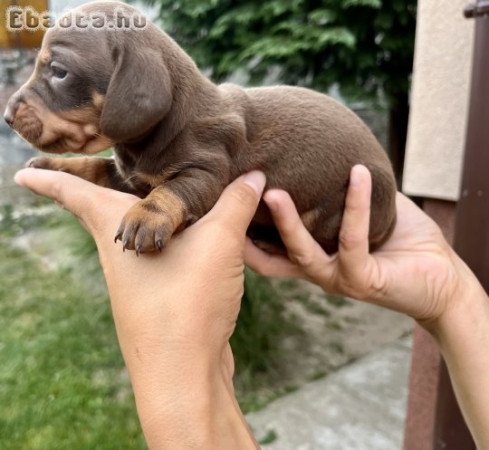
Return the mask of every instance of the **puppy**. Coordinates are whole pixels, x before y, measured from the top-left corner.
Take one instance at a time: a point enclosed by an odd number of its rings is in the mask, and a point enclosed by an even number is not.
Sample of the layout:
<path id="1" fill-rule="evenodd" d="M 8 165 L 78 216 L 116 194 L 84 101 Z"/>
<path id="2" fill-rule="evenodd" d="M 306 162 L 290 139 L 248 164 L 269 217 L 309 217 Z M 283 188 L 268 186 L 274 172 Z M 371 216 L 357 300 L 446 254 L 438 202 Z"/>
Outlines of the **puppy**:
<path id="1" fill-rule="evenodd" d="M 149 21 L 143 29 L 89 28 L 66 27 L 66 20 L 98 16 L 99 13 L 119 24 L 122 23 L 120 15 L 131 16 L 139 13 L 131 6 L 117 2 L 89 2 L 70 13 L 71 19 L 66 19 L 64 25 L 50 29 L 45 35 L 32 77 L 10 98 L 4 118 L 23 137 L 43 152 L 93 154 L 114 147 L 114 157 L 36 158 L 27 165 L 39 168 L 64 171 L 103 186 L 138 195 L 142 199 L 127 212 L 114 238 L 123 242 L 123 247 L 140 253 L 162 249 L 173 234 L 195 222 L 210 210 L 227 184 L 240 175 L 257 168 L 267 174 L 267 188 L 281 188 L 289 192 L 307 229 L 329 254 L 337 250 L 340 225 L 351 166 L 359 163 L 367 165 L 373 177 L 372 209 L 369 240 L 372 249 L 379 247 L 388 238 L 395 224 L 395 194 L 397 189 L 389 160 L 372 133 L 354 113 L 328 96 L 299 87 L 284 86 L 245 89 L 232 84 L 215 85 L 198 70 L 192 59 L 167 35 Z M 261 202 L 249 230 L 250 237 L 272 247 L 280 247 L 282 243 L 265 204 Z"/>

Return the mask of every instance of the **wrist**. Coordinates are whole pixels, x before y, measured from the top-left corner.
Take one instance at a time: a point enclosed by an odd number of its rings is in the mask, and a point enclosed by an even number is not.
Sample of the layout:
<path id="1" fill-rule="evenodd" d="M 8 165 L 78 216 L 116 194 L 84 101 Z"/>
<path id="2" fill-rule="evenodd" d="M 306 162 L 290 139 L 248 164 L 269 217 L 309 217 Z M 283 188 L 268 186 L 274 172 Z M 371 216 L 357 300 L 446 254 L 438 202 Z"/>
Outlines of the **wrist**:
<path id="1" fill-rule="evenodd" d="M 131 365 L 130 372 L 138 413 L 149 449 L 186 449 L 190 448 L 207 449 L 226 449 L 230 448 L 243 449 L 256 448 L 254 441 L 235 399 L 228 369 L 225 365 L 209 363 L 210 359 L 202 355 L 187 353 L 183 347 L 178 362 L 167 356 L 143 365 Z"/>
<path id="2" fill-rule="evenodd" d="M 443 299 L 443 307 L 439 314 L 433 319 L 424 321 L 418 321 L 418 323 L 431 333 L 440 344 L 443 342 L 445 337 L 460 326 L 465 327 L 472 318 L 480 317 L 489 314 L 487 294 L 474 274 L 461 258 L 453 251 L 451 257 L 453 261 L 454 269 L 457 275 L 452 287 L 447 291 L 446 298 Z"/>
<path id="3" fill-rule="evenodd" d="M 452 248 L 447 243 L 439 258 L 440 262 L 426 273 L 419 300 L 424 300 L 425 306 L 420 315 L 413 317 L 419 325 L 434 335 L 462 311 L 467 307 L 470 307 L 470 299 L 481 295 L 484 291 L 478 280 L 470 269 Z"/>
<path id="4" fill-rule="evenodd" d="M 463 281 L 464 288 L 459 291 L 458 297 L 453 300 L 443 314 L 428 329 L 436 340 L 447 366 L 456 396 L 468 426 L 473 436 L 478 448 L 489 448 L 489 435 L 487 431 L 487 421 L 489 417 L 489 398 L 487 386 L 487 374 L 489 367 L 489 358 L 486 350 L 489 346 L 489 300 L 485 291 L 473 275 Z"/>

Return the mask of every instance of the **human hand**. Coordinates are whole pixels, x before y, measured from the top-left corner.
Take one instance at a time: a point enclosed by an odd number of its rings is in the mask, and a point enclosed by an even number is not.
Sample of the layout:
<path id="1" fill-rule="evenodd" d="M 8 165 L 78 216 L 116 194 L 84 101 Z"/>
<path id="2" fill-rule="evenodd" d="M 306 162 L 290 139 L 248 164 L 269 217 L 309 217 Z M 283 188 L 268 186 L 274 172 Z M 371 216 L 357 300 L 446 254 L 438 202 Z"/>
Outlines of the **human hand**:
<path id="1" fill-rule="evenodd" d="M 258 273 L 269 276 L 295 276 L 304 278 L 322 287 L 325 291 L 363 300 L 408 314 L 426 326 L 435 321 L 464 293 L 473 286 L 479 285 L 472 273 L 454 252 L 444 238 L 438 226 L 408 198 L 398 192 L 397 199 L 397 223 L 392 235 L 384 245 L 373 253 L 369 252 L 368 236 L 370 216 L 371 178 L 365 166 L 356 166 L 352 169 L 340 234 L 339 251 L 334 255 L 327 255 L 304 227 L 289 195 L 285 191 L 271 190 L 265 193 L 264 198 L 272 213 L 276 225 L 287 248 L 288 257 L 267 254 L 253 245 L 251 241 L 247 242 L 245 258 L 248 265 Z"/>
<path id="2" fill-rule="evenodd" d="M 16 175 L 16 182 L 39 194 L 50 197 L 75 215 L 95 239 L 107 283 L 120 346 L 129 372 L 143 429 L 150 448 L 189 448 L 189 442 L 198 442 L 198 448 L 256 448 L 239 410 L 232 388 L 233 362 L 229 339 L 234 329 L 243 292 L 245 232 L 254 214 L 265 184 L 265 177 L 260 172 L 253 172 L 233 182 L 224 192 L 215 207 L 202 219 L 173 238 L 160 254 L 143 254 L 137 257 L 134 252 L 122 252 L 121 246 L 113 243 L 113 236 L 125 212 L 138 201 L 137 197 L 97 186 L 67 173 L 36 169 L 24 169 Z"/>

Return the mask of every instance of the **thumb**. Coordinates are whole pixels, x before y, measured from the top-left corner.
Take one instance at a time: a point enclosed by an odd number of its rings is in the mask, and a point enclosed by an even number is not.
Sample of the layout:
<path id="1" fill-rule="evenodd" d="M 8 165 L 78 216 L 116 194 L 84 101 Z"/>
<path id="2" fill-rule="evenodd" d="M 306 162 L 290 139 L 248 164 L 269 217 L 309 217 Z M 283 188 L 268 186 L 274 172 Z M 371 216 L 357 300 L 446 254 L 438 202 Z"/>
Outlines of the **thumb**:
<path id="1" fill-rule="evenodd" d="M 94 206 L 98 203 L 94 200 L 99 197 L 101 192 L 108 190 L 95 185 L 85 180 L 70 174 L 58 171 L 30 168 L 25 168 L 16 173 L 14 180 L 18 185 L 26 187 L 37 194 L 51 198 L 61 206 L 72 213 L 87 226 L 94 214 Z"/>
<path id="2" fill-rule="evenodd" d="M 235 230 L 244 235 L 255 213 L 266 183 L 266 179 L 264 173 L 259 171 L 252 171 L 238 178 L 229 185 L 223 192 L 220 198 L 209 213 L 208 218 L 216 219 L 230 228 Z"/>

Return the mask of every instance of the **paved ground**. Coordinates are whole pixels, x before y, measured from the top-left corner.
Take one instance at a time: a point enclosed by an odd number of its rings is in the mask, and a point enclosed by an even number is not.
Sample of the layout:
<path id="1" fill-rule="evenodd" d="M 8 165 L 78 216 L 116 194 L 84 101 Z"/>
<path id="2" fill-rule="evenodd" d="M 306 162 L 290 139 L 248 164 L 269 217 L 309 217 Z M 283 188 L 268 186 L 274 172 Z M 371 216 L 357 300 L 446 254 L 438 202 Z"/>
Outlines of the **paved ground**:
<path id="1" fill-rule="evenodd" d="M 297 391 L 274 402 L 260 412 L 249 414 L 247 418 L 258 439 L 273 435 L 278 436 L 272 443 L 262 446 L 268 450 L 397 450 L 402 449 L 402 444 L 407 395 L 407 387 L 410 359 L 411 342 L 409 338 L 403 338 L 378 350 L 361 359 L 318 381 L 312 382 Z"/>

